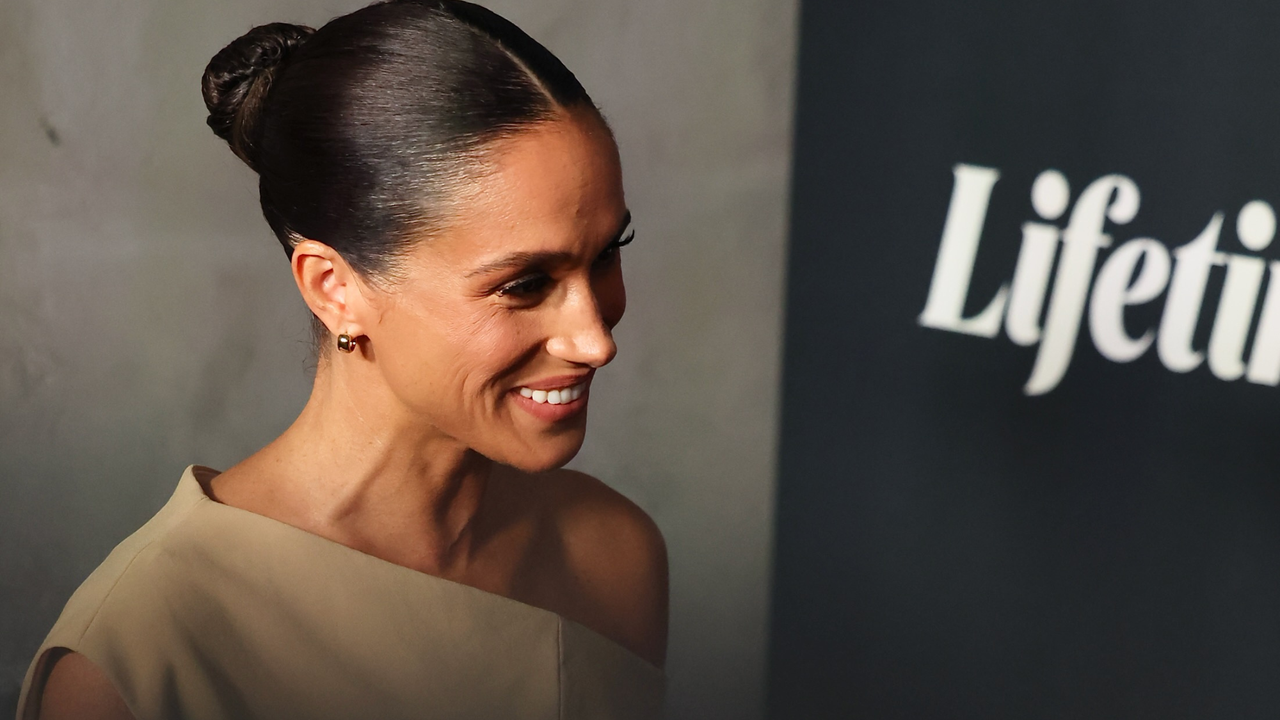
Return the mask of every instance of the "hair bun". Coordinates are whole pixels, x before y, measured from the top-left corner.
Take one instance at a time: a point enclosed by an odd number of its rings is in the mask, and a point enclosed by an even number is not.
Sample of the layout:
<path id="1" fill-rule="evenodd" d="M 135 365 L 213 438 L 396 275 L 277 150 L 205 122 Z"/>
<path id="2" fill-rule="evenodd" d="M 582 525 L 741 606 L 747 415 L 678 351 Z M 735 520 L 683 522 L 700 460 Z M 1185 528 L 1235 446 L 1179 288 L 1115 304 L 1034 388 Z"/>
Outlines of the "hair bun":
<path id="1" fill-rule="evenodd" d="M 282 23 L 273 23 L 257 27 L 232 42 L 215 55 L 206 68 L 202 81 L 203 97 L 209 113 L 207 123 L 217 136 L 228 142 L 235 154 L 256 170 L 258 127 L 263 104 L 277 71 L 293 52 L 313 34 L 314 30 L 304 26 Z"/>

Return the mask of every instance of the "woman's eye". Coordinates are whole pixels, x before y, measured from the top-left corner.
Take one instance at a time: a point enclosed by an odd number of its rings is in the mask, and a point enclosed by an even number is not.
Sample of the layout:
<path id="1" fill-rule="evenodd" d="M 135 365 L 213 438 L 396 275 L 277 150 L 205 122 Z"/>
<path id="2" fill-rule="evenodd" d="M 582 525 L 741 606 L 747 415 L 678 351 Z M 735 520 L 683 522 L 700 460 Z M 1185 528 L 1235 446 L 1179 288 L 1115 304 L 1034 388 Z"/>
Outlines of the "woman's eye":
<path id="1" fill-rule="evenodd" d="M 550 281 L 549 277 L 544 274 L 538 274 L 525 277 L 503 286 L 497 290 L 498 297 L 506 297 L 527 298 L 538 294 L 545 289 Z"/>
<path id="2" fill-rule="evenodd" d="M 624 237 L 612 243 L 602 251 L 595 261 L 595 265 L 599 267 L 606 265 L 612 261 L 618 254 L 618 250 L 622 247 L 627 245 L 634 240 L 635 234 L 633 231 Z"/>
<path id="3" fill-rule="evenodd" d="M 598 267 L 606 265 L 612 261 L 618 255 L 618 246 L 615 244 L 610 244 L 596 259 L 594 264 Z"/>

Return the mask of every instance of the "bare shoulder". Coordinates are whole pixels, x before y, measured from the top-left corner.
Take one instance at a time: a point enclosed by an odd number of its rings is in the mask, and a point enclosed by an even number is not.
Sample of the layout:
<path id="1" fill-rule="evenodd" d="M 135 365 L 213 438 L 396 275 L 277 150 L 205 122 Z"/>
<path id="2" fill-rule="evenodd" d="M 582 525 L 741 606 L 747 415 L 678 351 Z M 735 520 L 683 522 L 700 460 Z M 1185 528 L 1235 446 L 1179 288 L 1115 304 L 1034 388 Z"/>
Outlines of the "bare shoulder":
<path id="1" fill-rule="evenodd" d="M 560 526 L 567 531 L 566 540 L 582 547 L 573 548 L 580 552 L 624 552 L 636 559 L 644 559 L 649 564 L 660 561 L 664 568 L 666 557 L 665 542 L 656 524 L 647 513 L 632 501 L 600 480 L 581 472 L 570 470 L 558 470 L 548 474 L 556 481 L 551 485 L 556 496 Z"/>
<path id="2" fill-rule="evenodd" d="M 64 651 L 60 657 L 51 658 L 53 665 L 41 696 L 39 718 L 45 720 L 79 719 L 84 720 L 135 720 L 132 714 L 114 686 L 101 670 L 81 654 Z"/>
<path id="3" fill-rule="evenodd" d="M 616 639 L 653 664 L 661 666 L 665 658 L 668 617 L 668 568 L 665 542 L 657 525 L 644 510 L 620 493 L 594 477 L 577 471 L 558 470 L 548 474 L 546 488 L 554 499 L 557 533 L 564 556 L 584 604 L 580 609 L 587 626 Z"/>

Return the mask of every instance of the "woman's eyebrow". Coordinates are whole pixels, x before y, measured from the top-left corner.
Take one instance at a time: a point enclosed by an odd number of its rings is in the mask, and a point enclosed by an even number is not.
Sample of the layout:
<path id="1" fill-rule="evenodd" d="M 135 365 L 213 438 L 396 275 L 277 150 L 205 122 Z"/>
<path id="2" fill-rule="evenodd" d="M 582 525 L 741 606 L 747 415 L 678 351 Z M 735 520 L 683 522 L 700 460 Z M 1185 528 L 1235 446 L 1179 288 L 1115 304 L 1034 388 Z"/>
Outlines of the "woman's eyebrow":
<path id="1" fill-rule="evenodd" d="M 541 264 L 549 264 L 568 261 L 574 256 L 570 253 L 561 251 L 551 251 L 549 252 L 515 252 L 494 261 L 485 264 L 469 272 L 466 277 L 470 278 L 475 276 L 522 267 Z M 609 245 L 620 241 L 631 225 L 632 219 L 631 213 L 627 210 L 618 228 L 610 239 Z"/>
<path id="2" fill-rule="evenodd" d="M 572 254 L 565 252 L 515 252 L 497 260 L 483 265 L 467 274 L 467 278 L 499 271 L 541 264 L 549 264 L 566 261 L 572 258 Z"/>

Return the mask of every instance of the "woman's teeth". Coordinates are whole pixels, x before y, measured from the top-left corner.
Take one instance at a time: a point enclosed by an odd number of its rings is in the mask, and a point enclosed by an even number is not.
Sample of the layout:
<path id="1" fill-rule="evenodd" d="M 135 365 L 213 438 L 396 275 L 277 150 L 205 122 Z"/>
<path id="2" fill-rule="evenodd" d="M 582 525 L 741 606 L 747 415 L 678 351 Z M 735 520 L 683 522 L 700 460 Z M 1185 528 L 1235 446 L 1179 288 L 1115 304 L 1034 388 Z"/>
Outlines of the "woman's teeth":
<path id="1" fill-rule="evenodd" d="M 578 400 L 585 390 L 586 383 L 550 391 L 538 390 L 532 390 L 526 387 L 521 387 L 519 391 L 522 396 L 540 404 L 547 403 L 555 405 L 564 404 Z"/>

